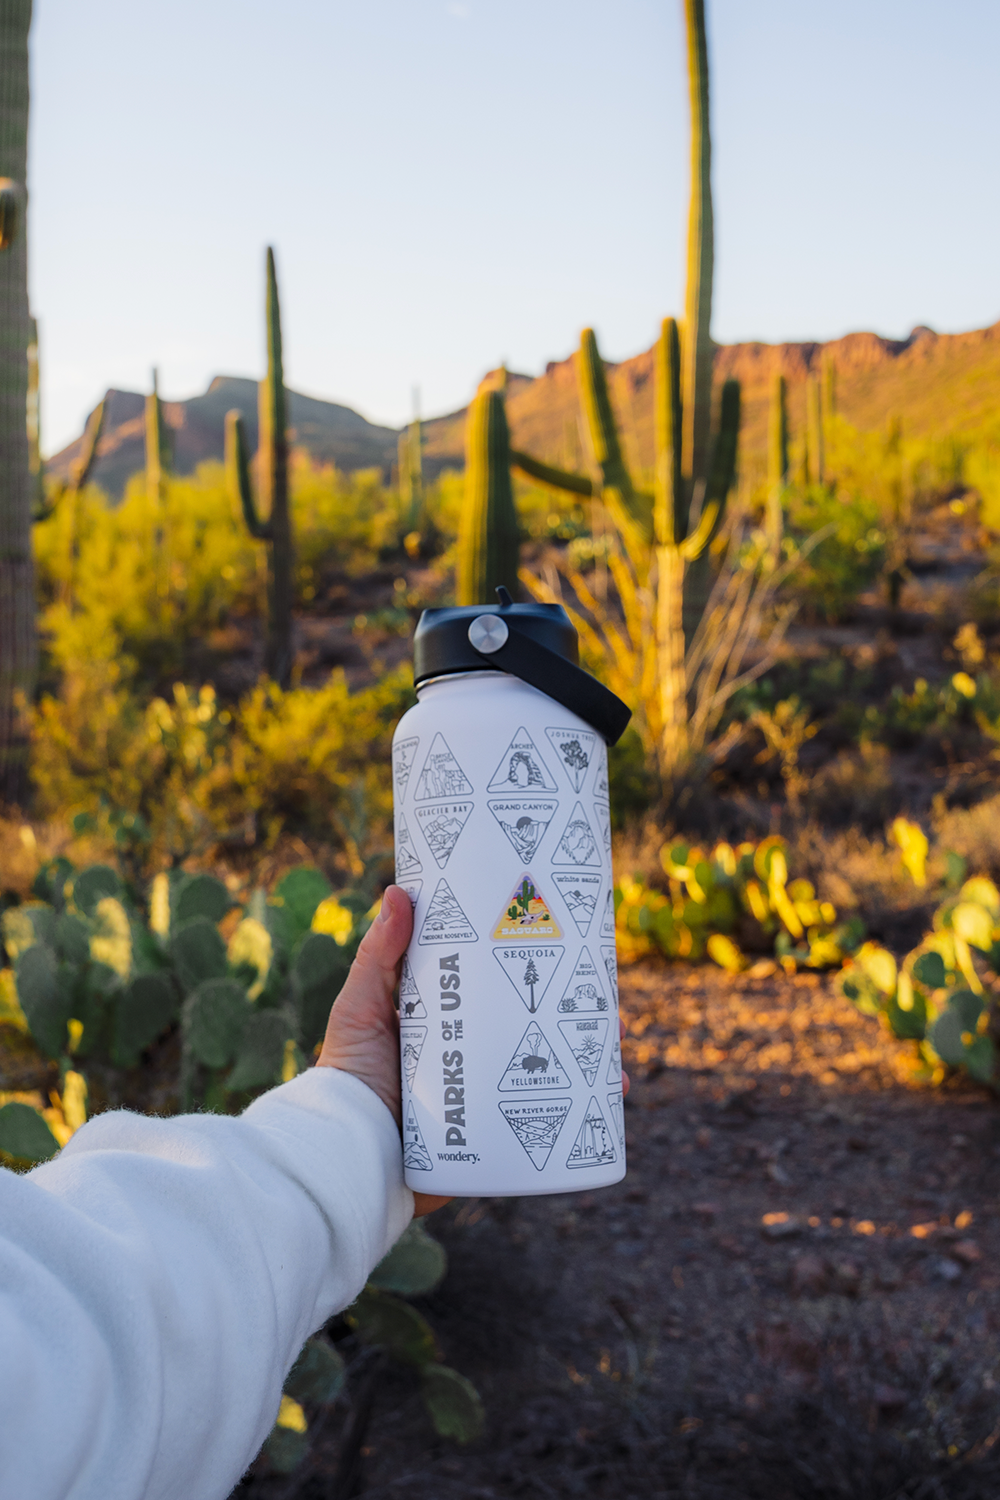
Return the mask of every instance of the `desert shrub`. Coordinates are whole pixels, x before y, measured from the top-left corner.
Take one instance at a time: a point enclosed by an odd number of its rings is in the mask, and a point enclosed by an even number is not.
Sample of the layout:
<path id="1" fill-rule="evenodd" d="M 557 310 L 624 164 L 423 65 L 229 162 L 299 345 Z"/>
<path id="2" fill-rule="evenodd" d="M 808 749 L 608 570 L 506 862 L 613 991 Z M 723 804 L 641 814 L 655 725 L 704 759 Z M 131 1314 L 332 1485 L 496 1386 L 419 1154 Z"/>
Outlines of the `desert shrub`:
<path id="1" fill-rule="evenodd" d="M 1000 894 L 993 882 L 981 876 L 968 881 L 935 911 L 932 932 L 898 965 L 893 954 L 873 943 L 864 943 L 845 968 L 839 982 L 844 995 L 866 1013 L 881 1016 L 896 1037 L 913 1042 L 933 1081 L 942 1081 L 949 1069 L 961 1069 L 980 1082 L 999 1086 L 997 1041 L 1000 1036 L 1000 1015 L 994 989 L 1000 970 Z"/>
<path id="2" fill-rule="evenodd" d="M 63 820 L 111 813 L 132 819 L 131 829 L 142 831 L 144 868 L 236 836 L 248 844 L 260 837 L 273 841 L 284 827 L 322 833 L 345 845 L 360 796 L 373 831 L 385 829 L 391 814 L 389 743 L 395 722 L 413 700 L 409 669 L 402 668 L 352 695 L 341 672 L 334 672 L 325 688 L 282 690 L 272 683 L 260 684 L 232 710 L 222 707 L 210 685 L 195 691 L 178 682 L 170 697 L 143 702 L 122 683 L 119 664 L 98 659 L 66 676 L 60 696 L 44 695 L 34 713 L 33 770 L 40 815 Z"/>
<path id="3" fill-rule="evenodd" d="M 169 478 L 161 504 L 150 498 L 143 475 L 134 476 L 119 507 L 109 507 L 97 489 L 89 488 L 76 500 L 67 494 L 49 519 L 34 527 L 43 630 L 54 667 L 63 671 L 88 658 L 95 644 L 129 670 L 157 677 L 180 671 L 186 645 L 218 628 L 231 613 L 263 608 L 266 583 L 265 551 L 251 538 L 226 489 L 222 466 L 209 462 L 188 478 Z M 373 566 L 394 531 L 397 507 L 375 470 L 344 476 L 332 467 L 315 467 L 302 452 L 295 454 L 290 471 L 292 518 L 296 541 L 296 585 L 300 604 L 315 597 L 323 572 L 333 567 L 353 574 Z"/>
<path id="4" fill-rule="evenodd" d="M 857 750 L 843 751 L 833 760 L 814 771 L 808 781 L 804 798 L 805 806 L 812 816 L 832 825 L 855 824 L 868 831 L 881 827 L 896 810 L 897 797 L 889 753 L 885 746 L 865 741 Z"/>
<path id="5" fill-rule="evenodd" d="M 879 575 L 883 567 L 886 539 L 877 504 L 863 495 L 819 486 L 789 488 L 787 526 L 792 538 L 803 538 L 829 527 L 830 531 L 791 574 L 785 593 L 831 620 L 836 620 Z"/>
<path id="6" fill-rule="evenodd" d="M 747 966 L 744 950 L 773 953 L 792 973 L 800 965 L 819 969 L 835 965 L 863 940 L 863 925 L 855 918 L 839 925 L 836 910 L 831 903 L 818 900 L 814 886 L 804 879 L 788 881 L 787 846 L 782 839 L 773 836 L 757 844 L 719 844 L 710 852 L 680 842 L 662 844 L 659 857 L 668 888 L 656 889 L 635 878 L 622 878 L 615 890 L 617 942 L 620 956 L 627 961 L 657 950 L 669 957 L 699 959 L 708 956 L 725 969 L 736 973 Z"/>

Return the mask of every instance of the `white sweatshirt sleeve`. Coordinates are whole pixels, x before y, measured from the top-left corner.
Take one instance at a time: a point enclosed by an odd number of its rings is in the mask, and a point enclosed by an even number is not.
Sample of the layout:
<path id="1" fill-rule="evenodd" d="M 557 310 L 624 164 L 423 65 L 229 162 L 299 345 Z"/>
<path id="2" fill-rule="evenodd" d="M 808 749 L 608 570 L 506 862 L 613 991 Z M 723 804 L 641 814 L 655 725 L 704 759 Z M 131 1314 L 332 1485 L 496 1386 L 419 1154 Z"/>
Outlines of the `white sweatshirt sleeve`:
<path id="1" fill-rule="evenodd" d="M 225 1500 L 276 1419 L 283 1379 L 308 1335 L 353 1299 L 412 1216 L 412 1195 L 403 1183 L 399 1132 L 386 1106 L 358 1079 L 332 1068 L 314 1068 L 260 1098 L 239 1118 L 204 1115 L 157 1119 L 121 1112 L 103 1114 L 82 1128 L 54 1160 L 23 1176 L 0 1170 L 0 1496 L 25 1500 Z"/>

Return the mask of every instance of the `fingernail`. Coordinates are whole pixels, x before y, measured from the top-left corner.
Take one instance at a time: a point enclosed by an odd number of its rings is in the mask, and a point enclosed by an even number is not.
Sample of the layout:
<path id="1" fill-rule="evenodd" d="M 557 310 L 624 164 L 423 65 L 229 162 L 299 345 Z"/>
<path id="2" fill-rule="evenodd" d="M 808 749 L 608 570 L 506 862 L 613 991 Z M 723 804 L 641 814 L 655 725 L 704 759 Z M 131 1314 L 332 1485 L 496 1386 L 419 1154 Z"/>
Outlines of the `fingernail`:
<path id="1" fill-rule="evenodd" d="M 387 921 L 390 915 L 389 889 L 383 896 L 377 919 L 378 923 Z"/>

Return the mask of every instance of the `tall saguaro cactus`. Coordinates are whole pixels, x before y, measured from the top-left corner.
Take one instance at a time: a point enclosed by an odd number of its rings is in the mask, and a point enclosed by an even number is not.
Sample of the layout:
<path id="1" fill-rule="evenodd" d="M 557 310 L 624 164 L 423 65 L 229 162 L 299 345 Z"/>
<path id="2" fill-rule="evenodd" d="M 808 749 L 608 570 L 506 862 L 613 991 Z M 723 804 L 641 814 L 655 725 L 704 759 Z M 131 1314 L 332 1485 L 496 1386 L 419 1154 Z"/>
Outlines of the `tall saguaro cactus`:
<path id="1" fill-rule="evenodd" d="M 469 408 L 466 423 L 466 455 L 465 492 L 459 527 L 456 601 L 460 606 L 493 603 L 497 586 L 505 585 L 515 599 L 518 595 L 519 535 L 510 470 L 511 459 L 504 398 L 500 390 L 488 389 L 477 394 Z"/>
<path id="2" fill-rule="evenodd" d="M 34 689 L 37 655 L 31 527 L 33 500 L 26 419 L 30 330 L 25 223 L 28 108 L 29 104 L 28 38 L 32 9 L 31 0 L 0 0 L 0 803 L 24 806 L 28 792 L 29 725 L 26 709 Z"/>
<path id="3" fill-rule="evenodd" d="M 269 547 L 269 626 L 265 662 L 268 675 L 285 689 L 290 684 L 294 659 L 293 630 L 294 551 L 289 501 L 287 426 L 279 300 L 273 249 L 268 247 L 266 262 L 267 375 L 258 385 L 258 444 L 256 471 L 258 505 L 254 500 L 242 414 L 234 410 L 227 414 L 225 432 L 225 461 L 228 487 L 235 502 L 241 506 L 250 534 Z"/>
<path id="4" fill-rule="evenodd" d="M 147 495 L 151 504 L 156 508 L 164 502 L 165 479 L 169 464 L 169 438 L 163 416 L 162 404 L 158 390 L 158 372 L 155 367 L 152 372 L 152 391 L 145 399 L 145 468 Z"/>
<path id="5" fill-rule="evenodd" d="M 769 413 L 768 440 L 768 487 L 766 505 L 766 529 L 768 548 L 772 563 L 776 563 L 779 557 L 783 527 L 784 498 L 788 483 L 789 463 L 789 439 L 787 409 L 787 387 L 785 376 L 776 371 L 772 378 Z"/>
<path id="6" fill-rule="evenodd" d="M 709 119 L 709 79 L 704 0 L 685 0 L 690 127 L 691 178 L 688 226 L 683 373 L 684 424 L 682 441 L 681 470 L 687 485 L 689 504 L 696 485 L 706 479 L 709 459 L 713 351 L 710 336 L 714 264 L 714 223 L 711 187 L 711 141 Z"/>

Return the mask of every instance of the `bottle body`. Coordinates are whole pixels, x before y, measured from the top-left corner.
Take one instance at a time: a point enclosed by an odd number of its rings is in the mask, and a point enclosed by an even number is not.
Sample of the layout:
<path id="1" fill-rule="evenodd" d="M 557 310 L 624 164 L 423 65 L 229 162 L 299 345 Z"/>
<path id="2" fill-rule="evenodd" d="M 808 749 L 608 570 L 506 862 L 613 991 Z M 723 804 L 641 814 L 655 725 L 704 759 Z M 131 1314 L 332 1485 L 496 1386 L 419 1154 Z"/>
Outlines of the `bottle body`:
<path id="1" fill-rule="evenodd" d="M 402 969 L 400 1008 L 405 1178 L 410 1188 L 441 1195 L 514 1196 L 582 1191 L 617 1182 L 625 1175 L 625 1162 L 606 747 L 600 735 L 572 713 L 515 677 L 488 670 L 440 678 L 420 686 L 418 704 L 401 719 L 393 740 L 396 878 L 414 902 L 414 932 Z"/>

